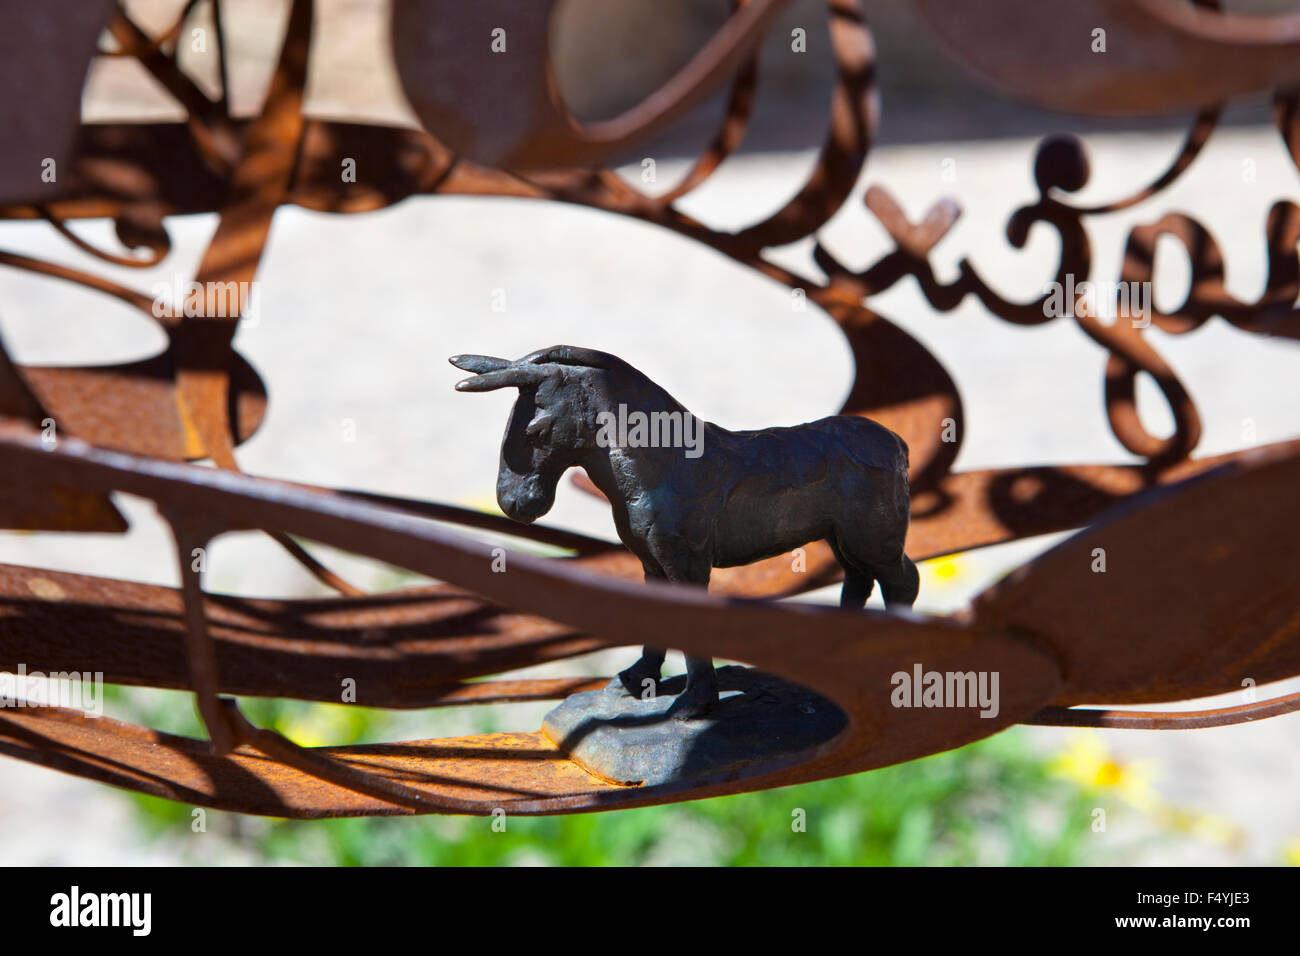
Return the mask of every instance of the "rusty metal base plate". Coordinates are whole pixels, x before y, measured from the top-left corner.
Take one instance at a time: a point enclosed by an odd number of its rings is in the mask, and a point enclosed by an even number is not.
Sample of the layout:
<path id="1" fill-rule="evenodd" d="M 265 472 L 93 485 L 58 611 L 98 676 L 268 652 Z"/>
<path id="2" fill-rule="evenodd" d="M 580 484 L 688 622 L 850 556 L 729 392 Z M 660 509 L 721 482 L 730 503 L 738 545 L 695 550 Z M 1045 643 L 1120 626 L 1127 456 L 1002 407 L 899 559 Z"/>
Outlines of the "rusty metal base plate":
<path id="1" fill-rule="evenodd" d="M 719 776 L 739 769 L 800 754 L 832 739 L 847 726 L 847 718 L 832 702 L 800 686 L 748 667 L 728 666 L 717 669 L 721 699 L 707 717 L 682 722 L 665 715 L 686 683 L 683 675 L 660 682 L 659 696 L 646 700 L 631 696 L 616 679 L 602 689 L 574 694 L 547 715 L 541 731 L 578 765 L 600 779 L 621 784 L 661 785 Z"/>

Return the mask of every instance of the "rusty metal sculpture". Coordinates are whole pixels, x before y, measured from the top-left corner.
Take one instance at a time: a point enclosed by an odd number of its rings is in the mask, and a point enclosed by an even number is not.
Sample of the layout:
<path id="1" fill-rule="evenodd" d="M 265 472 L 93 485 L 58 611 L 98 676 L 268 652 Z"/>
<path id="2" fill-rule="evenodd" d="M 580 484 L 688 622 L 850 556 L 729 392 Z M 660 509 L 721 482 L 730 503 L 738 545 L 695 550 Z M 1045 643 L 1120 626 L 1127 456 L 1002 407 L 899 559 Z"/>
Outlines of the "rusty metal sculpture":
<path id="1" fill-rule="evenodd" d="M 779 786 L 871 769 L 957 746 L 1018 722 L 1179 729 L 1253 720 L 1300 708 L 1300 695 L 1208 711 L 1128 712 L 1112 708 L 1185 699 L 1300 674 L 1297 626 L 1300 441 L 1194 459 L 1201 423 L 1191 396 L 1140 326 L 1073 311 L 1078 326 L 1105 349 L 1104 396 L 1111 431 L 1142 462 L 952 471 L 960 442 L 942 442 L 937 422 L 966 418 L 956 386 L 939 361 L 865 301 L 910 275 L 940 312 L 974 296 L 990 313 L 1019 326 L 1050 321 L 1043 302 L 1009 302 L 966 260 L 952 283 L 939 281 L 926 258 L 960 213 L 946 200 L 914 224 L 879 185 L 865 197 L 897 248 L 864 270 L 849 269 L 816 237 L 862 175 L 877 116 L 873 44 L 855 0 L 828 0 L 830 49 L 837 69 L 828 134 L 804 187 L 773 216 L 732 233 L 710 229 L 676 206 L 740 144 L 754 97 L 756 43 L 778 2 L 737 0 L 729 25 L 662 92 L 607 129 L 582 129 L 556 99 L 545 52 L 548 3 L 517 23 L 521 73 L 493 75 L 470 55 L 429 63 L 431 35 L 445 51 L 479 49 L 481 21 L 467 4 L 397 2 L 396 63 L 427 131 L 307 119 L 301 111 L 313 23 L 311 0 L 293 0 L 280 58 L 258 116 L 234 119 L 224 92 L 210 98 L 177 65 L 174 49 L 193 2 L 168 32 L 150 37 L 121 9 L 107 18 L 114 56 L 136 59 L 187 111 L 185 123 L 84 123 L 68 145 L 59 124 L 77 108 L 66 83 L 5 86 L 8 128 L 39 131 L 3 150 L 28 149 L 70 171 L 49 194 L 32 195 L 26 160 L 0 164 L 0 218 L 47 221 L 90 254 L 122 266 L 161 261 L 171 248 L 164 217 L 217 210 L 220 222 L 196 275 L 204 283 L 244 282 L 255 275 L 274 211 L 285 204 L 353 214 L 419 195 L 496 195 L 578 203 L 670 229 L 794 289 L 837 321 L 856 357 L 856 380 L 840 414 L 869 417 L 905 438 L 911 452 L 912 518 L 906 548 L 916 560 L 1049 531 L 1086 528 L 990 589 L 959 619 L 921 619 L 771 601 L 833 581 L 838 570 L 829 548 L 810 546 L 804 575 L 777 559 L 716 573 L 713 593 L 635 579 L 636 560 L 608 542 L 534 525 L 526 535 L 571 550 L 571 559 L 512 556 L 509 576 L 491 574 L 489 548 L 424 519 L 519 533 L 510 521 L 433 503 L 292 485 L 241 474 L 236 451 L 265 413 L 265 389 L 231 345 L 239 314 L 153 318 L 149 297 L 93 274 L 0 249 L 0 264 L 79 284 L 132 305 L 161 324 L 169 346 L 145 362 L 87 368 L 28 368 L 0 358 L 0 527 L 120 532 L 125 523 L 107 495 L 118 490 L 154 499 L 174 530 L 183 585 L 174 589 L 10 566 L 0 568 L 0 668 L 102 671 L 109 682 L 193 690 L 211 741 L 193 740 L 51 707 L 0 713 L 0 753 L 145 793 L 241 812 L 303 817 L 430 812 L 558 813 L 644 805 Z M 618 786 L 587 775 L 537 732 L 338 748 L 305 748 L 246 721 L 229 694 L 335 700 L 340 675 L 357 678 L 358 705 L 413 707 L 556 698 L 597 684 L 587 680 L 511 680 L 508 671 L 605 647 L 658 642 L 666 632 L 691 656 L 740 659 L 833 699 L 848 717 L 840 735 L 806 753 L 681 786 Z M 1295 17 L 1245 18 L 1190 4 L 1083 0 L 1057 5 L 1087 24 L 1105 24 L 1120 58 L 1083 60 L 1077 49 L 1041 56 L 1043 34 L 1023 27 L 1043 4 L 1006 0 L 981 5 L 915 0 L 981 69 L 1008 87 L 1084 111 L 1201 109 L 1181 152 L 1155 182 L 1111 203 L 1083 208 L 1068 198 L 1088 181 L 1087 154 L 1073 137 L 1044 140 L 1035 159 L 1039 199 L 1010 216 L 1006 237 L 1019 248 L 1036 222 L 1061 234 L 1060 278 L 1091 274 L 1085 221 L 1149 199 L 1180 176 L 1206 143 L 1229 95 L 1276 89 L 1276 126 L 1300 163 L 1300 95 L 1296 95 Z M 1280 200 L 1270 214 L 1267 288 L 1254 304 L 1226 293 L 1220 248 L 1197 220 L 1172 213 L 1129 234 L 1122 279 L 1150 279 L 1157 238 L 1180 241 L 1193 265 L 1188 300 L 1151 323 L 1179 335 L 1219 317 L 1245 333 L 1300 338 L 1300 205 Z M 218 533 L 253 528 L 271 534 L 341 595 L 327 600 L 275 601 L 206 596 L 186 556 Z M 594 163 L 730 80 L 726 121 L 678 187 L 652 198 Z M 889 706 L 890 675 L 919 661 L 947 670 L 1001 672 L 1002 708 L 994 720 L 957 709 L 907 710 Z M 6 66 L 47 61 L 38 11 L 59 6 L 59 75 L 77 72 L 109 6 L 63 0 L 6 9 Z M 322 542 L 411 569 L 449 583 L 368 597 L 314 559 L 293 538 Z M 1155 379 L 1176 423 L 1168 438 L 1149 434 L 1135 412 L 1138 374 Z M 109 216 L 138 258 L 117 257 L 72 235 L 68 221 Z M 811 237 L 825 281 L 774 265 L 764 251 Z M 1099 541 L 1134 576 L 1090 574 L 1089 555 Z M 343 156 L 358 158 L 359 182 L 341 185 L 335 173 Z M 67 436 L 51 449 L 39 434 L 47 417 Z M 482 96 L 508 109 L 477 109 Z"/>
<path id="2" fill-rule="evenodd" d="M 902 551 L 909 517 L 908 447 L 897 435 L 860 416 L 834 416 L 796 427 L 733 432 L 697 418 L 640 371 L 610 353 L 557 345 L 513 361 L 482 355 L 452 356 L 451 364 L 477 374 L 456 384 L 459 391 L 485 391 L 514 386 L 521 390 L 503 440 L 496 497 L 505 515 L 530 523 L 550 511 L 559 479 L 569 467 L 580 467 L 611 505 L 618 536 L 643 565 L 646 579 L 707 586 L 714 568 L 738 567 L 785 554 L 816 540 L 828 545 L 845 574 L 840 607 L 862 609 L 878 579 L 888 608 L 911 608 L 919 588 L 918 570 Z M 687 682 L 667 714 L 682 721 L 705 715 L 719 699 L 712 658 L 688 656 Z M 660 681 L 665 651 L 647 646 L 638 662 L 617 675 L 629 693 L 637 696 Z"/>

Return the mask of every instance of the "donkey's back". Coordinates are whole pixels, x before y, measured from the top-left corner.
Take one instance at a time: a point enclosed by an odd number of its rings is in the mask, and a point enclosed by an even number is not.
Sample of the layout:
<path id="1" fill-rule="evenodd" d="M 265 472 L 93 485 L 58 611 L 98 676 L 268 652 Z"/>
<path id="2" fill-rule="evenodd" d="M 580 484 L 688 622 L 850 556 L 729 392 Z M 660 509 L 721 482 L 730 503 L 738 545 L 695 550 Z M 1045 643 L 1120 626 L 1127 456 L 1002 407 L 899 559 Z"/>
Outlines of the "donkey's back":
<path id="1" fill-rule="evenodd" d="M 838 549 L 843 542 L 873 563 L 898 559 L 906 535 L 909 511 L 907 446 L 897 434 L 874 422 L 854 416 L 835 416 L 802 425 L 720 434 L 706 450 L 726 458 L 730 480 L 722 484 L 714 544 L 714 564 L 720 567 L 740 565 L 786 552 L 815 540 L 828 539 Z"/>

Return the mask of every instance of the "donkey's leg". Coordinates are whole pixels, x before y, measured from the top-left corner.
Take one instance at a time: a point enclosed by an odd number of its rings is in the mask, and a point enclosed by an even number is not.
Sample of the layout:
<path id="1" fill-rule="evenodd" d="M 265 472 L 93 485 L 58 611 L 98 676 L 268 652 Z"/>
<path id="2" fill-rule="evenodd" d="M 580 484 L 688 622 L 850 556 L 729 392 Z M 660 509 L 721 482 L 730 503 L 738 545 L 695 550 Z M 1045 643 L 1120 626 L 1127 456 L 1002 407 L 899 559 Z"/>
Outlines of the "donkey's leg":
<path id="1" fill-rule="evenodd" d="M 686 686 L 667 711 L 668 715 L 678 720 L 687 720 L 702 717 L 718 702 L 718 686 L 712 658 L 698 658 L 687 655 L 687 679 Z M 669 581 L 694 584 L 707 589 L 712 569 L 711 562 L 707 555 L 691 554 L 678 554 L 675 561 L 663 565 Z"/>
<path id="2" fill-rule="evenodd" d="M 886 609 L 910 609 L 914 603 L 919 593 L 919 573 L 911 560 L 904 553 L 900 558 L 899 563 L 885 570 L 878 570 L 876 576 L 880 581 Z"/>
<path id="3" fill-rule="evenodd" d="M 677 697 L 667 712 L 669 716 L 682 721 L 699 718 L 707 714 L 718 701 L 719 693 L 716 672 L 711 658 L 699 658 L 687 656 L 687 686 Z"/>
<path id="4" fill-rule="evenodd" d="M 636 663 L 618 673 L 618 680 L 630 695 L 644 699 L 652 699 L 658 695 L 662 667 L 665 657 L 665 651 L 645 646 L 641 657 Z"/>
<path id="5" fill-rule="evenodd" d="M 872 574 L 847 558 L 837 543 L 832 539 L 827 540 L 837 561 L 844 570 L 845 576 L 841 591 L 840 606 L 845 609 L 863 609 L 874 588 L 874 578 Z"/>
<path id="6" fill-rule="evenodd" d="M 665 655 L 663 650 L 645 646 L 640 659 L 635 663 L 618 674 L 618 679 L 629 694 L 642 699 L 651 699 L 657 696 Z M 666 580 L 667 577 L 659 567 L 643 561 L 643 567 L 646 580 Z"/>

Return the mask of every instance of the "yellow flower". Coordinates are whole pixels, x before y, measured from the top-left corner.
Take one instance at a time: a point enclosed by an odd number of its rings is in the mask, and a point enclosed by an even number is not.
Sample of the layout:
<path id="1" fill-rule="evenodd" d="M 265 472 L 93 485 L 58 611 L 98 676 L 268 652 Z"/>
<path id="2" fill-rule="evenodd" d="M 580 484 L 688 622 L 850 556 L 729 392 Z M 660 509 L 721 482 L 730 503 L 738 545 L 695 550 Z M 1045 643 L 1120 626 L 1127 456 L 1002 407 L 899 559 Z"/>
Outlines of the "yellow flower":
<path id="1" fill-rule="evenodd" d="M 1154 815 L 1159 822 L 1168 829 L 1177 832 L 1185 833 L 1207 842 L 1221 844 L 1240 851 L 1247 840 L 1244 831 L 1230 820 L 1210 814 L 1166 805 L 1158 808 Z"/>
<path id="2" fill-rule="evenodd" d="M 1300 837 L 1296 837 L 1289 840 L 1283 847 L 1282 854 L 1284 862 L 1290 866 L 1300 866 Z"/>
<path id="3" fill-rule="evenodd" d="M 930 576 L 942 583 L 949 583 L 964 576 L 965 570 L 960 559 L 960 554 L 952 554 L 935 560 L 923 563 Z"/>
<path id="4" fill-rule="evenodd" d="M 1245 833 L 1231 820 L 1170 805 L 1161 799 L 1153 786 L 1154 768 L 1150 761 L 1119 761 L 1108 752 L 1103 736 L 1095 730 L 1081 730 L 1072 734 L 1067 746 L 1050 765 L 1051 771 L 1084 787 L 1109 792 L 1130 805 L 1148 814 L 1167 829 L 1188 834 L 1200 839 L 1240 849 L 1245 840 Z M 1295 844 L 1296 859 L 1300 862 L 1300 839 Z"/>
<path id="5" fill-rule="evenodd" d="M 364 730 L 366 719 L 364 712 L 358 708 L 335 705 L 312 704 L 302 711 L 276 721 L 276 728 L 293 742 L 305 747 L 315 747 L 353 743 Z"/>
<path id="6" fill-rule="evenodd" d="M 1152 785 L 1153 773 L 1151 763 L 1142 761 L 1121 762 L 1109 755 L 1103 737 L 1095 731 L 1084 730 L 1072 734 L 1065 750 L 1060 753 L 1050 766 L 1051 771 L 1086 788 L 1110 791 L 1123 800 L 1143 810 L 1152 810 L 1159 802 Z"/>
<path id="7" fill-rule="evenodd" d="M 321 721 L 309 719 L 308 715 L 302 715 L 286 722 L 281 729 L 281 733 L 295 743 L 303 747 L 317 747 L 326 745 L 329 741 L 322 731 Z"/>

